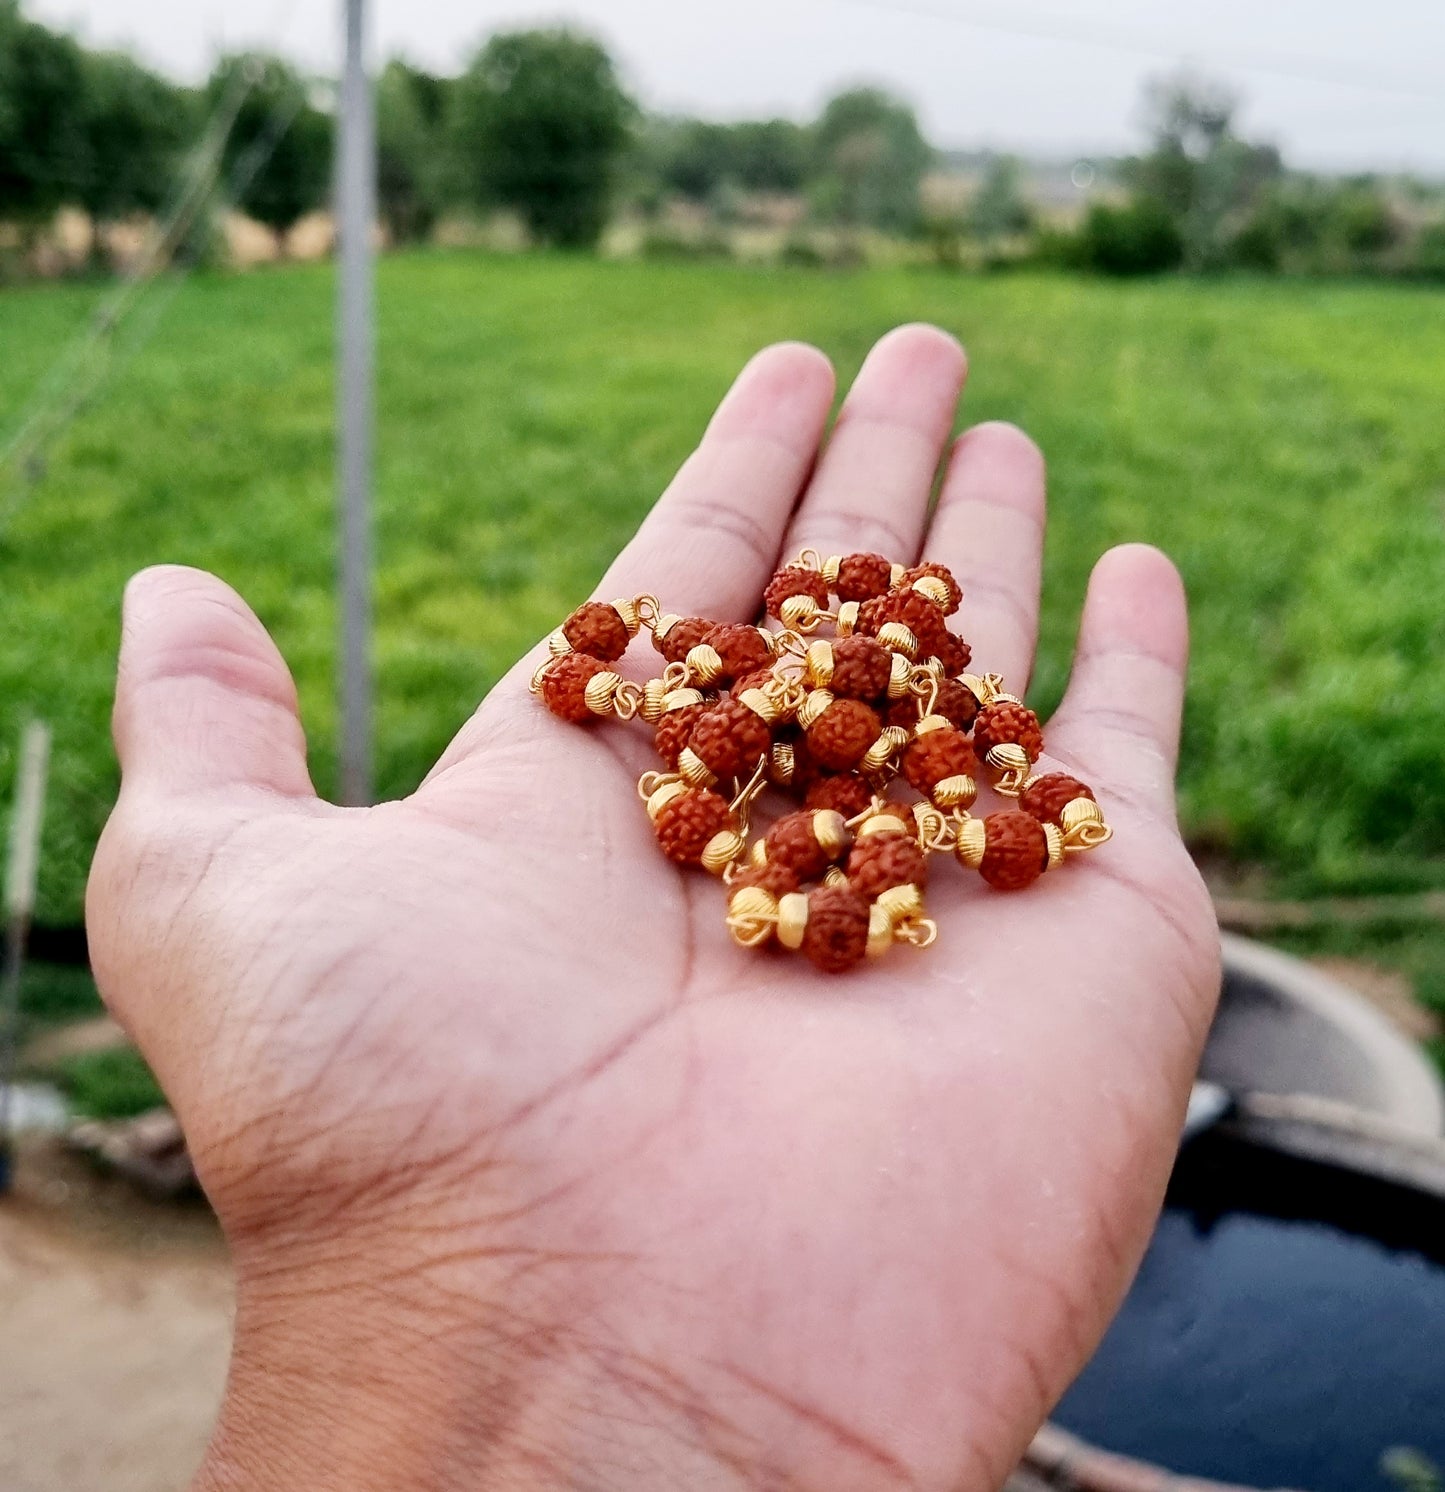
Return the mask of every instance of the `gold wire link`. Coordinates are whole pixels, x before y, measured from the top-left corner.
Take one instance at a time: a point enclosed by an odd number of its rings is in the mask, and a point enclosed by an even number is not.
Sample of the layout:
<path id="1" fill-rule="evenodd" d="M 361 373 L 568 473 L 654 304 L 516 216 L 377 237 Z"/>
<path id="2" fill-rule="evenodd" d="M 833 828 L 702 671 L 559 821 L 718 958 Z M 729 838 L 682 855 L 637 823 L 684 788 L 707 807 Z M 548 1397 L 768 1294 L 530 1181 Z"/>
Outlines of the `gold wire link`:
<path id="1" fill-rule="evenodd" d="M 623 679 L 617 686 L 612 701 L 615 714 L 619 721 L 627 722 L 637 717 L 643 710 L 646 703 L 646 695 L 644 687 L 632 681 Z"/>
<path id="2" fill-rule="evenodd" d="M 769 762 L 769 757 L 765 756 L 760 759 L 756 768 L 746 786 L 739 791 L 730 804 L 730 808 L 733 813 L 746 813 L 753 801 L 766 785 L 766 779 Z"/>
<path id="3" fill-rule="evenodd" d="M 1084 852 L 1096 848 L 1109 841 L 1113 835 L 1112 827 L 1101 821 L 1078 824 L 1063 833 L 1063 847 L 1065 854 Z"/>
<path id="4" fill-rule="evenodd" d="M 674 662 L 667 665 L 662 675 L 663 681 L 669 693 L 689 686 L 689 680 L 687 666 L 682 662 Z"/>
<path id="5" fill-rule="evenodd" d="M 663 785 L 678 780 L 678 774 L 653 770 L 643 773 L 637 782 L 637 791 L 639 798 L 645 802 Z"/>
<path id="6" fill-rule="evenodd" d="M 793 564 L 797 567 L 821 572 L 823 568 L 823 560 L 818 550 L 812 547 L 808 547 L 803 549 Z"/>
<path id="7" fill-rule="evenodd" d="M 650 593 L 643 593 L 633 599 L 632 604 L 640 625 L 652 630 L 662 614 L 659 599 Z"/>
<path id="8" fill-rule="evenodd" d="M 938 925 L 932 918 L 924 917 L 916 920 L 906 927 L 898 929 L 896 935 L 899 941 L 905 942 L 918 949 L 926 949 L 936 942 L 938 935 Z"/>

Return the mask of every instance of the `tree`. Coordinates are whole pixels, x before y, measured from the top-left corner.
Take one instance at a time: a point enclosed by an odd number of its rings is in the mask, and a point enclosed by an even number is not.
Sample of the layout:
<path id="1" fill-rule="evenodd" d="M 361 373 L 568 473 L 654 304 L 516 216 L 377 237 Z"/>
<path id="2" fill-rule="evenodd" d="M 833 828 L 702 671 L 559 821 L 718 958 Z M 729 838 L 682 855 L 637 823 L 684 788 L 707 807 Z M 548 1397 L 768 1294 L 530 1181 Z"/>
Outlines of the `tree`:
<path id="1" fill-rule="evenodd" d="M 77 199 L 97 226 L 135 212 L 155 212 L 168 200 L 178 176 L 187 143 L 193 136 L 196 125 L 193 97 L 119 53 L 91 53 L 84 57 L 85 90 L 81 102 L 88 169 Z"/>
<path id="2" fill-rule="evenodd" d="M 394 242 L 414 242 L 425 238 L 431 231 L 440 212 L 444 194 L 448 82 L 395 58 L 385 66 L 377 84 L 378 204 L 380 214 Z"/>
<path id="3" fill-rule="evenodd" d="M 247 70 L 253 83 L 243 100 L 224 153 L 224 169 L 239 207 L 267 227 L 284 243 L 283 235 L 304 215 L 323 206 L 329 197 L 333 154 L 333 119 L 313 104 L 306 80 L 279 58 L 251 54 L 224 58 L 208 81 L 207 96 L 213 108 L 230 95 L 240 71 Z"/>
<path id="4" fill-rule="evenodd" d="M 506 33 L 491 38 L 456 85 L 456 143 L 471 196 L 480 203 L 516 209 L 536 240 L 567 247 L 591 247 L 599 238 L 608 218 L 637 110 L 619 83 L 611 58 L 597 42 L 566 29 Z"/>
<path id="5" fill-rule="evenodd" d="M 921 221 L 921 181 L 932 155 L 909 105 L 880 90 L 862 87 L 837 95 L 826 106 L 815 129 L 816 192 L 819 211 L 847 226 L 870 225 L 898 232 L 915 232 Z"/>
<path id="6" fill-rule="evenodd" d="M 1146 111 L 1152 143 L 1149 153 L 1128 163 L 1125 176 L 1137 195 L 1150 201 L 1170 217 L 1181 241 L 1184 267 L 1195 271 L 1217 267 L 1228 259 L 1229 244 L 1241 221 L 1253 211 L 1267 185 L 1281 174 L 1281 159 L 1275 147 L 1246 142 L 1233 131 L 1237 100 L 1231 91 L 1186 74 L 1152 83 L 1146 92 Z"/>
<path id="7" fill-rule="evenodd" d="M 29 228 L 45 220 L 63 203 L 76 200 L 91 177 L 82 105 L 86 84 L 82 50 L 73 40 L 21 17 L 16 0 L 0 0 L 0 217 L 16 220 Z"/>
<path id="8" fill-rule="evenodd" d="M 1034 213 L 1023 193 L 1021 168 L 1017 158 L 1001 154 L 992 159 L 983 180 L 968 207 L 967 223 L 973 235 L 988 245 L 1027 232 L 1033 225 Z"/>

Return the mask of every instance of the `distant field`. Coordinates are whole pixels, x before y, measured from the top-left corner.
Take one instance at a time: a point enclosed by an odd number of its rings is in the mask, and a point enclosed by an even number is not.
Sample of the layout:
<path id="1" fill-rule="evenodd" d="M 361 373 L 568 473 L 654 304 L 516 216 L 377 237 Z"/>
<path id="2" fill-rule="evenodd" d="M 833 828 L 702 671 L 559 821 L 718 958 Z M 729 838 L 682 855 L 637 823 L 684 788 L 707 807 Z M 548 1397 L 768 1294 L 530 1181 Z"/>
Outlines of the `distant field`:
<path id="1" fill-rule="evenodd" d="M 383 792 L 405 792 L 509 661 L 582 595 L 680 462 L 737 366 L 761 343 L 786 336 L 813 339 L 850 375 L 875 336 L 900 319 L 931 318 L 963 337 L 973 358 L 967 418 L 1012 418 L 1032 431 L 1052 461 L 1052 518 L 1038 704 L 1058 698 L 1088 566 L 1106 544 L 1143 537 L 1171 551 L 1191 586 L 1196 643 L 1182 786 L 1186 824 L 1197 842 L 1269 868 L 1277 885 L 1297 891 L 1445 885 L 1445 292 L 1375 286 L 1264 282 L 1111 284 L 1039 277 L 970 278 L 915 271 L 840 273 L 418 253 L 381 265 L 378 521 L 379 770 Z M 85 865 L 115 785 L 106 727 L 120 587 L 133 568 L 160 559 L 208 565 L 239 586 L 273 629 L 297 674 L 320 783 L 333 780 L 331 277 L 324 265 L 192 280 L 169 307 L 148 344 L 56 448 L 50 469 L 0 535 L 0 793 L 8 800 L 18 719 L 38 710 L 58 732 L 40 911 L 53 924 L 79 920 Z M 98 291 L 46 286 L 0 293 L 0 440 L 61 343 L 85 320 Z"/>

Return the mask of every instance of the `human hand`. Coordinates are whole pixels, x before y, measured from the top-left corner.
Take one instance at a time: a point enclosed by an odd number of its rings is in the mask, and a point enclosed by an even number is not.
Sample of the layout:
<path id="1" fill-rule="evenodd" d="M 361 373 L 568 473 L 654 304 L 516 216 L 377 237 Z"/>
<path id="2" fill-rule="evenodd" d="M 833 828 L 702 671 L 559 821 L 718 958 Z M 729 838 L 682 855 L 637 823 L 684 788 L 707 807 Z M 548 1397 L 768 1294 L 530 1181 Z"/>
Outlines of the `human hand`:
<path id="1" fill-rule="evenodd" d="M 834 978 L 730 943 L 718 884 L 661 858 L 634 788 L 650 743 L 617 727 L 586 731 L 550 719 L 526 691 L 536 652 L 500 682 L 413 797 L 367 809 L 336 809 L 314 795 L 288 670 L 245 603 L 213 576 L 169 567 L 143 573 L 128 591 L 115 723 L 124 787 L 93 867 L 87 915 L 99 984 L 171 1097 L 236 1259 L 238 1308 L 233 1374 L 198 1488 L 400 1488 L 979 1489 L 997 1485 L 1099 1338 L 1148 1240 L 1218 985 L 1217 942 L 1209 901 L 1175 830 L 1172 783 L 1187 641 L 1178 576 L 1158 552 L 1129 546 L 1106 554 L 1092 577 L 1069 693 L 1046 731 L 1050 760 L 1092 783 L 1116 832 L 1112 843 L 1014 898 L 942 864 L 929 899 L 940 941 Z M 774 565 L 802 548 L 927 556 L 952 566 L 966 592 L 959 623 L 979 665 L 1023 685 L 1034 650 L 1044 503 L 1041 457 L 1012 427 L 978 426 L 948 450 L 941 500 L 930 520 L 929 488 L 949 437 L 965 367 L 954 341 L 914 326 L 877 344 L 818 458 L 834 385 L 824 357 L 799 345 L 771 347 L 746 368 L 678 477 L 598 589 L 602 597 L 654 590 L 670 609 L 726 619 L 748 618 Z"/>

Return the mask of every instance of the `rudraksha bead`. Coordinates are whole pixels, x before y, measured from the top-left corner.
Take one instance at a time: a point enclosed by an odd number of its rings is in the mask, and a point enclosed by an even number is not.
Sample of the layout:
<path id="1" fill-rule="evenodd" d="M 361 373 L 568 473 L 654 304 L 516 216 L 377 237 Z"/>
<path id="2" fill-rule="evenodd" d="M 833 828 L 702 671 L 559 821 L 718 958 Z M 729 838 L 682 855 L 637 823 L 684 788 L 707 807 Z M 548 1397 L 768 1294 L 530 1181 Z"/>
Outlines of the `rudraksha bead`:
<path id="1" fill-rule="evenodd" d="M 548 666 L 542 676 L 540 688 L 541 699 L 548 710 L 560 718 L 573 723 L 585 723 L 600 718 L 588 708 L 585 698 L 586 685 L 597 674 L 606 671 L 607 665 L 598 658 L 575 652 L 558 658 Z"/>
<path id="2" fill-rule="evenodd" d="M 887 691 L 893 657 L 888 650 L 871 637 L 853 636 L 839 639 L 832 644 L 833 668 L 829 689 L 836 696 L 866 701 L 878 698 Z"/>
<path id="3" fill-rule="evenodd" d="M 838 770 L 845 770 L 856 766 L 880 734 L 882 726 L 877 713 L 869 706 L 855 699 L 836 699 L 808 729 L 806 737 L 811 754 L 822 767 Z"/>
<path id="4" fill-rule="evenodd" d="M 819 571 L 795 565 L 778 569 L 764 592 L 763 599 L 767 614 L 780 620 L 783 602 L 796 595 L 805 595 L 811 598 L 820 609 L 826 609 L 828 601 L 828 586 Z"/>
<path id="5" fill-rule="evenodd" d="M 877 553 L 855 553 L 843 557 L 839 564 L 837 581 L 833 589 L 842 602 L 864 602 L 887 593 L 891 582 L 892 563 Z"/>
<path id="6" fill-rule="evenodd" d="M 972 776 L 976 769 L 974 748 L 962 733 L 951 727 L 942 727 L 920 735 L 904 751 L 901 766 L 904 777 L 919 792 L 929 796 L 937 783 L 951 777 Z"/>
<path id="7" fill-rule="evenodd" d="M 798 891 L 801 884 L 798 874 L 789 863 L 779 860 L 768 862 L 761 866 L 751 866 L 735 875 L 729 883 L 733 890 L 751 886 L 761 887 L 777 898 Z"/>
<path id="8" fill-rule="evenodd" d="M 951 680 L 966 671 L 972 659 L 971 648 L 967 642 L 945 628 L 938 637 L 933 640 L 934 653 L 943 665 L 945 673 Z"/>
<path id="9" fill-rule="evenodd" d="M 564 637 L 575 652 L 590 655 L 605 662 L 612 662 L 622 657 L 630 642 L 630 634 L 626 623 L 615 607 L 605 602 L 587 602 L 574 611 L 562 627 Z"/>
<path id="10" fill-rule="evenodd" d="M 714 648 L 722 661 L 723 677 L 733 679 L 771 665 L 772 657 L 768 645 L 758 628 L 745 624 L 720 624 L 711 629 L 702 640 Z"/>
<path id="11" fill-rule="evenodd" d="M 971 728 L 980 708 L 979 700 L 973 692 L 955 679 L 948 679 L 940 686 L 933 708 L 933 712 L 946 718 L 959 730 L 967 731 Z"/>
<path id="12" fill-rule="evenodd" d="M 1062 812 L 1067 803 L 1080 798 L 1093 800 L 1095 795 L 1085 783 L 1065 773 L 1050 773 L 1035 779 L 1019 794 L 1018 807 L 1041 822 L 1059 823 Z"/>
<path id="13" fill-rule="evenodd" d="M 669 627 L 660 635 L 654 635 L 654 646 L 668 663 L 681 663 L 691 649 L 701 643 L 704 639 L 718 624 L 710 620 L 701 618 L 681 618 Z"/>
<path id="14" fill-rule="evenodd" d="M 815 880 L 842 855 L 850 839 L 840 817 L 828 812 L 804 809 L 784 816 L 769 829 L 764 841 L 767 862 L 787 864 L 802 881 Z"/>
<path id="15" fill-rule="evenodd" d="M 693 865 L 700 863 L 703 852 L 714 835 L 731 826 L 732 816 L 728 802 L 718 794 L 706 789 L 688 788 L 671 799 L 658 811 L 654 826 L 659 845 L 667 858 L 678 864 Z"/>
<path id="16" fill-rule="evenodd" d="M 709 708 L 707 704 L 697 703 L 664 712 L 658 720 L 654 737 L 655 749 L 670 770 L 675 770 L 682 750 L 690 744 L 692 731 L 697 721 Z"/>
<path id="17" fill-rule="evenodd" d="M 848 861 L 847 874 L 854 889 L 870 900 L 893 886 L 912 884 L 922 889 L 926 885 L 928 871 L 927 858 L 915 840 L 906 833 L 882 832 L 861 837 L 855 844 Z"/>
<path id="18" fill-rule="evenodd" d="M 1049 861 L 1048 843 L 1042 823 L 1027 813 L 1014 808 L 989 815 L 984 821 L 985 846 L 979 869 L 981 877 L 996 890 L 1015 890 L 1028 886 L 1044 872 Z"/>
<path id="19" fill-rule="evenodd" d="M 735 698 L 729 696 L 708 707 L 693 725 L 689 748 L 718 778 L 750 775 L 771 745 L 770 728 L 758 714 Z"/>
<path id="20" fill-rule="evenodd" d="M 973 737 L 976 753 L 983 758 L 995 745 L 1018 744 L 1032 761 L 1039 757 L 1043 749 L 1043 736 L 1037 717 L 1033 711 L 1013 701 L 1001 700 L 981 708 L 974 722 Z"/>
<path id="21" fill-rule="evenodd" d="M 872 801 L 873 791 L 867 782 L 855 772 L 819 775 L 808 787 L 805 798 L 805 806 L 810 809 L 833 809 L 842 814 L 845 819 L 852 819 L 865 810 Z"/>
<path id="22" fill-rule="evenodd" d="M 857 891 L 845 886 L 826 886 L 813 890 L 808 899 L 808 914 L 800 949 L 821 971 L 831 973 L 842 972 L 860 961 L 866 953 L 869 925 L 869 904 Z"/>

